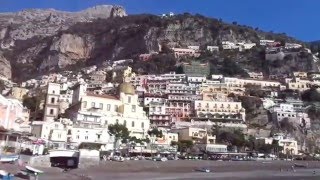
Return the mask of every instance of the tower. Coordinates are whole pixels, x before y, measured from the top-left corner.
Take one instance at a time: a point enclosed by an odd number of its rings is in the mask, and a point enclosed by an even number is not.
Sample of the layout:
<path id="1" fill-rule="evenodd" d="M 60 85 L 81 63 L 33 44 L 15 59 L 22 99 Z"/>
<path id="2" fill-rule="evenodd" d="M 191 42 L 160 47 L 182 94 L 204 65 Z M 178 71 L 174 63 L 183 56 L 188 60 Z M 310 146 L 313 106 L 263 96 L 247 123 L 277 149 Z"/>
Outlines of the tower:
<path id="1" fill-rule="evenodd" d="M 44 109 L 43 121 L 47 122 L 51 121 L 51 122 L 58 117 L 59 113 L 59 104 L 60 88 L 60 84 L 53 83 L 49 83 L 47 89 L 47 90 Z"/>

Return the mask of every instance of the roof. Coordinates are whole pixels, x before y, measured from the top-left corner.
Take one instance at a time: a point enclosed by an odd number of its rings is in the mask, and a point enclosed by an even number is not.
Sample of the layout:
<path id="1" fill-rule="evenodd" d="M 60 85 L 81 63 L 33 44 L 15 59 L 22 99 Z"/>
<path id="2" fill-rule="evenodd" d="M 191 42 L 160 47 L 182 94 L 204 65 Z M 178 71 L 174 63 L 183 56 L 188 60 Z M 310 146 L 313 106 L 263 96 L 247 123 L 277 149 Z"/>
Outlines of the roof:
<path id="1" fill-rule="evenodd" d="M 96 97 L 104 98 L 108 99 L 112 99 L 119 100 L 118 97 L 113 96 L 104 94 L 96 94 L 89 92 L 87 92 L 87 96 Z"/>

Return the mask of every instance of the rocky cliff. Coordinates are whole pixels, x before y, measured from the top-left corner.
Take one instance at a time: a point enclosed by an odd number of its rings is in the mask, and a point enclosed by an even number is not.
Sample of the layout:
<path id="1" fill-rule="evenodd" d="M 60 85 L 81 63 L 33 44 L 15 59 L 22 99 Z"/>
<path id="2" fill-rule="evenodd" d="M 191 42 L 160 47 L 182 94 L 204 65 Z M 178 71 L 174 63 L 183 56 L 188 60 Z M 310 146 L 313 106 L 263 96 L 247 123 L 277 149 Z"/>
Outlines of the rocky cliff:
<path id="1" fill-rule="evenodd" d="M 17 80 L 34 76 L 40 73 L 46 73 L 50 71 L 55 71 L 67 68 L 78 67 L 95 64 L 99 64 L 106 60 L 113 60 L 125 58 L 131 58 L 141 53 L 146 53 L 159 50 L 159 44 L 165 44 L 171 47 L 185 47 L 189 45 L 199 45 L 202 47 L 209 45 L 220 45 L 222 41 L 229 41 L 238 42 L 242 41 L 259 43 L 259 39 L 275 39 L 280 41 L 295 42 L 296 40 L 283 34 L 276 34 L 269 32 L 265 32 L 250 27 L 224 23 L 222 20 L 208 18 L 198 15 L 183 14 L 167 18 L 163 18 L 152 15 L 136 15 L 126 16 L 125 11 L 121 7 L 115 6 L 100 6 L 74 13 L 62 12 L 54 10 L 31 10 L 15 13 L 10 13 L 0 14 L 0 21 L 5 22 L 4 18 L 10 19 L 8 22 L 0 25 L 0 36 L 1 48 L 4 53 L 4 57 L 10 61 L 13 68 L 13 77 Z M 251 63 L 251 57 L 247 57 L 245 61 L 249 61 L 249 69 L 254 69 L 257 67 L 250 68 L 250 62 L 254 67 L 257 63 Z M 253 58 L 261 58 L 256 54 L 249 54 L 256 56 Z M 238 54 L 234 57 L 242 56 Z"/>

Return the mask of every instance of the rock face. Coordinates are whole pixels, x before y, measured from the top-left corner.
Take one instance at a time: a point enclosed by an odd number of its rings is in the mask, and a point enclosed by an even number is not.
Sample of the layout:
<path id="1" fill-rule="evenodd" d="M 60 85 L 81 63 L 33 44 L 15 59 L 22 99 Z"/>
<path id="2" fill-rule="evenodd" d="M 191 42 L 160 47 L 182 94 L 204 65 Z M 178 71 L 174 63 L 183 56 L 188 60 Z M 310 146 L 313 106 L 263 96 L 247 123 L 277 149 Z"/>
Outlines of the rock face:
<path id="1" fill-rule="evenodd" d="M 11 66 L 9 61 L 3 56 L 1 52 L 0 53 L 0 78 L 1 76 L 7 78 L 7 79 L 11 79 L 12 74 L 11 71 Z"/>
<path id="2" fill-rule="evenodd" d="M 73 12 L 69 12 L 59 11 L 52 9 L 47 9 L 43 10 L 39 9 L 35 9 L 25 10 L 20 12 L 14 13 L 0 13 L 0 40 L 6 40 L 10 39 L 17 40 L 25 40 L 32 37 L 37 36 L 50 36 L 62 30 L 66 29 L 72 25 L 79 22 L 89 22 L 95 19 L 100 18 L 105 19 L 111 17 L 122 17 L 127 15 L 125 11 L 121 6 L 103 5 L 100 6 L 96 6 L 82 11 L 71 13 Z"/>
<path id="3" fill-rule="evenodd" d="M 89 40 L 90 39 L 83 38 L 76 35 L 70 34 L 63 34 L 59 37 L 55 37 L 53 41 L 49 48 L 49 51 L 47 52 L 48 56 L 43 61 L 40 65 L 39 69 L 42 70 L 49 69 L 57 67 L 59 68 L 63 68 L 67 66 L 67 65 L 71 65 L 76 63 L 80 60 L 85 60 L 89 58 L 90 56 L 89 52 L 90 53 L 94 45 L 94 42 Z M 93 42 L 91 43 L 86 43 L 88 42 Z"/>
<path id="4" fill-rule="evenodd" d="M 14 13 L 6 13 L 0 14 L 0 37 L 1 49 L 4 53 L 4 57 L 10 62 L 13 69 L 13 78 L 19 80 L 32 77 L 42 73 L 46 73 L 67 68 L 78 68 L 81 66 L 99 64 L 107 60 L 113 60 L 134 57 L 142 53 L 148 53 L 154 51 L 159 51 L 159 45 L 164 43 L 170 47 L 186 47 L 190 45 L 198 45 L 202 47 L 209 45 L 220 45 L 222 41 L 229 41 L 238 42 L 242 41 L 251 42 L 259 42 L 259 38 L 284 40 L 288 42 L 296 42 L 293 38 L 288 37 L 283 34 L 276 34 L 263 32 L 246 26 L 233 25 L 224 23 L 220 20 L 208 18 L 198 15 L 183 14 L 168 18 L 163 18 L 152 15 L 133 15 L 127 16 L 123 8 L 119 6 L 106 6 L 98 6 L 74 13 L 57 11 L 52 9 L 44 10 L 30 10 Z M 250 58 L 243 58 L 246 61 L 254 61 Z M 258 63 L 251 63 L 254 66 Z"/>

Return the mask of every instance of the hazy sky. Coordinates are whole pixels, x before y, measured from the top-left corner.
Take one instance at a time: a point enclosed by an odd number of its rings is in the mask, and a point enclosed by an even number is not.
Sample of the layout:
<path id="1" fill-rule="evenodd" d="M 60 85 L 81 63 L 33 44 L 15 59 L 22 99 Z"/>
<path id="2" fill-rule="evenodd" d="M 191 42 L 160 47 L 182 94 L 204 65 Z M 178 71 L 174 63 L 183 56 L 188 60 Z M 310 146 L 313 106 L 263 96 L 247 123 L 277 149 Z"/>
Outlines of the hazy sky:
<path id="1" fill-rule="evenodd" d="M 179 13 L 187 12 L 194 13 L 198 13 L 210 17 L 221 18 L 225 21 L 229 22 L 236 21 L 240 24 L 249 25 L 253 27 L 258 27 L 266 31 L 283 32 L 289 35 L 305 41 L 320 40 L 320 32 L 318 29 L 320 25 L 318 18 L 320 18 L 320 0 L 0 0 L 0 12 L 18 11 L 28 8 L 52 8 L 69 11 L 78 11 L 95 5 L 106 4 L 116 4 L 124 6 L 128 14 L 147 13 L 157 14 L 170 12 Z"/>

